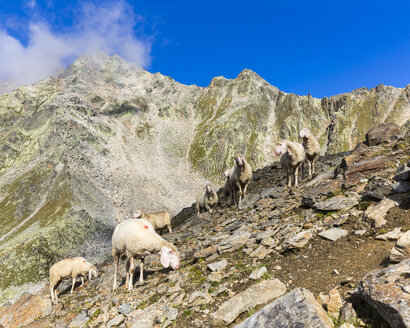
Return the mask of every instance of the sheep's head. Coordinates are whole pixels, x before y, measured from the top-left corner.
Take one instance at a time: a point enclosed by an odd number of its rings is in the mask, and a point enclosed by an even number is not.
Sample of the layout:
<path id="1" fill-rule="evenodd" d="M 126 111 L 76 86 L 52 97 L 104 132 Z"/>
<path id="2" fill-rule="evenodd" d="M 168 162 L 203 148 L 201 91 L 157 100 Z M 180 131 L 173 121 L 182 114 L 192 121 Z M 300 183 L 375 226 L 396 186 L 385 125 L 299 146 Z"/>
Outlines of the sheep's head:
<path id="1" fill-rule="evenodd" d="M 98 276 L 98 271 L 96 267 L 95 266 L 91 266 L 91 267 L 88 274 L 88 279 L 90 280 L 93 278 L 91 277 L 97 278 Z"/>
<path id="2" fill-rule="evenodd" d="M 141 218 L 142 214 L 142 211 L 141 210 L 137 210 L 137 212 L 136 210 L 133 216 L 133 218 L 138 218 L 136 219 Z"/>
<path id="3" fill-rule="evenodd" d="M 301 138 L 307 138 L 307 139 L 311 137 L 311 133 L 309 129 L 307 128 L 303 128 L 301 131 L 300 129 L 299 138 L 303 139 Z"/>
<path id="4" fill-rule="evenodd" d="M 287 150 L 287 147 L 285 142 L 280 142 L 276 144 L 274 148 L 274 152 L 276 156 L 279 156 L 285 154 Z"/>
<path id="5" fill-rule="evenodd" d="M 207 184 L 205 188 L 206 189 L 206 193 L 211 195 L 211 194 L 215 193 L 214 192 L 213 188 L 211 184 Z"/>
<path id="6" fill-rule="evenodd" d="M 161 256 L 160 260 L 162 265 L 167 269 L 170 265 L 174 270 L 179 269 L 180 265 L 180 257 L 178 251 L 164 245 L 161 249 Z"/>
<path id="7" fill-rule="evenodd" d="M 241 154 L 237 154 L 234 158 L 234 163 L 235 165 L 241 167 L 242 165 L 243 167 L 246 162 L 246 161 L 243 155 Z"/>

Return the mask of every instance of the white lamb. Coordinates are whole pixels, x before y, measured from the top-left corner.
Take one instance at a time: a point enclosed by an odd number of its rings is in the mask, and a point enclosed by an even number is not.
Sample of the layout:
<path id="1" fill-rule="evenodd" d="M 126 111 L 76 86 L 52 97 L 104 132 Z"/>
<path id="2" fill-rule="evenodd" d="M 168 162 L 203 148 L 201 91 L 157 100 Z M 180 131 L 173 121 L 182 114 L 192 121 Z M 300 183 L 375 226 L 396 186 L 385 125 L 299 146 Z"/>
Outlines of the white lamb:
<path id="1" fill-rule="evenodd" d="M 306 159 L 309 165 L 308 172 L 310 178 L 315 172 L 314 166 L 315 162 L 319 157 L 320 151 L 320 145 L 316 138 L 315 137 L 308 128 L 304 128 L 300 131 L 299 138 L 303 139 L 303 146 L 305 150 Z M 304 172 L 302 172 L 302 177 L 304 174 Z"/>
<path id="2" fill-rule="evenodd" d="M 179 269 L 180 265 L 180 257 L 178 251 L 175 246 L 165 240 L 156 233 L 152 225 L 146 219 L 127 219 L 118 224 L 115 229 L 112 238 L 112 252 L 114 259 L 115 270 L 114 274 L 113 291 L 117 290 L 117 273 L 120 259 L 122 255 L 126 255 L 129 266 L 126 276 L 126 285 L 130 292 L 133 288 L 134 259 L 141 259 L 140 270 L 140 277 L 139 282 L 143 283 L 143 274 L 144 258 L 154 252 L 160 252 L 161 255 L 160 260 L 162 265 L 166 268 L 170 266 L 174 269 Z"/>
<path id="3" fill-rule="evenodd" d="M 74 288 L 77 276 L 79 275 L 81 276 L 82 286 L 84 285 L 84 275 L 88 274 L 89 281 L 94 276 L 96 279 L 98 276 L 98 272 L 95 266 L 90 263 L 81 257 L 75 257 L 62 260 L 52 265 L 49 270 L 50 285 L 50 289 L 52 301 L 54 304 L 54 299 L 58 302 L 57 291 L 57 287 L 61 282 L 63 278 L 72 277 L 72 284 L 71 293 L 73 293 Z"/>

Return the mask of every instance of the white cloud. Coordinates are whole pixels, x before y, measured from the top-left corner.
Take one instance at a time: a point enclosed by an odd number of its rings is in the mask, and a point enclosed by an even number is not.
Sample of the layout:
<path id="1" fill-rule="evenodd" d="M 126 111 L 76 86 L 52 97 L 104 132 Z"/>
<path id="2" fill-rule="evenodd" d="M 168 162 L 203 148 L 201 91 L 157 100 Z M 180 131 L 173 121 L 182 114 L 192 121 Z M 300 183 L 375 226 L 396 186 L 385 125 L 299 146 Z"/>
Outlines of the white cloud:
<path id="1" fill-rule="evenodd" d="M 91 3 L 84 3 L 73 26 L 63 33 L 54 32 L 47 22 L 36 20 L 29 23 L 28 41 L 27 45 L 22 44 L 19 40 L 10 35 L 7 31 L 0 29 L 0 80 L 9 80 L 15 85 L 29 84 L 58 73 L 78 55 L 98 50 L 102 50 L 112 55 L 116 54 L 143 67 L 149 66 L 151 59 L 151 42 L 148 37 L 136 37 L 135 28 L 142 23 L 142 18 L 134 14 L 133 9 L 128 3 L 121 1 L 98 7 Z M 29 2 L 35 6 L 35 0 Z"/>

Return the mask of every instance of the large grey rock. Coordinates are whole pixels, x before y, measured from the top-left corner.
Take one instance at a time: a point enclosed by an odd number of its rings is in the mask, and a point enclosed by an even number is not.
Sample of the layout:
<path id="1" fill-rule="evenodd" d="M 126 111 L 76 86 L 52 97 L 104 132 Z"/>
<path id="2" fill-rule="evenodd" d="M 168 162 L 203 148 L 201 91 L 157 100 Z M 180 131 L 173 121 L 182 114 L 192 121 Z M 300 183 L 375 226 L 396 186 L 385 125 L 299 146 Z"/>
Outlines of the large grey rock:
<path id="1" fill-rule="evenodd" d="M 391 192 L 393 188 L 393 184 L 390 180 L 382 178 L 377 177 L 369 182 L 366 186 L 364 190 L 364 196 L 381 200 Z"/>
<path id="2" fill-rule="evenodd" d="M 304 230 L 296 234 L 285 240 L 282 246 L 284 250 L 289 249 L 296 249 L 303 248 L 309 241 L 313 236 L 313 232 L 312 229 L 307 229 L 309 230 Z"/>
<path id="3" fill-rule="evenodd" d="M 340 195 L 315 203 L 313 206 L 314 209 L 324 211 L 325 211 L 348 210 L 352 208 L 357 205 L 358 205 L 359 201 L 358 198 L 354 197 L 345 197 L 341 195 Z"/>
<path id="4" fill-rule="evenodd" d="M 241 210 L 251 207 L 255 202 L 261 198 L 262 197 L 258 194 L 247 194 L 243 200 L 241 201 L 241 205 L 237 207 Z"/>
<path id="5" fill-rule="evenodd" d="M 302 288 L 298 288 L 277 299 L 257 312 L 252 316 L 241 323 L 235 326 L 235 328 L 294 328 L 298 327 L 315 328 L 330 328 L 334 327 L 332 322 L 322 307 L 314 298 L 313 294 L 309 291 Z"/>
<path id="6" fill-rule="evenodd" d="M 384 234 L 380 234 L 375 237 L 375 239 L 380 240 L 385 240 L 383 241 L 392 240 L 398 240 L 403 234 L 403 232 L 401 232 L 401 228 L 399 227 L 397 227 L 390 231 Z"/>
<path id="7" fill-rule="evenodd" d="M 408 258 L 410 258 L 410 230 L 409 230 L 401 236 L 398 240 L 394 248 L 391 250 L 390 255 L 390 261 L 393 262 L 399 262 Z"/>
<path id="8" fill-rule="evenodd" d="M 228 325 L 234 321 L 241 313 L 254 306 L 271 301 L 284 294 L 286 290 L 286 286 L 277 279 L 272 280 L 267 280 L 252 286 L 246 290 L 236 295 L 221 305 L 216 312 L 211 315 L 213 325 Z"/>
<path id="9" fill-rule="evenodd" d="M 332 241 L 336 241 L 338 239 L 347 235 L 349 233 L 346 230 L 338 228 L 332 228 L 319 233 L 319 236 L 321 236 L 321 237 Z"/>
<path id="10" fill-rule="evenodd" d="M 410 258 L 398 264 L 379 270 L 375 270 L 365 275 L 359 284 L 359 292 L 362 298 L 381 315 L 384 320 L 389 323 L 391 327 L 398 328 L 406 328 L 410 327 L 410 294 L 408 289 L 409 285 L 410 269 Z"/>
<path id="11" fill-rule="evenodd" d="M 370 224 L 371 227 L 379 228 L 383 226 L 387 222 L 385 219 L 386 216 L 388 211 L 393 207 L 398 205 L 398 204 L 395 200 L 387 198 L 383 199 L 383 200 L 376 204 L 370 205 L 366 210 L 364 214 L 364 221 Z"/>
<path id="12" fill-rule="evenodd" d="M 226 267 L 228 263 L 226 259 L 221 260 L 221 261 L 208 264 L 207 267 L 212 271 L 218 271 L 222 270 Z"/>
<path id="13" fill-rule="evenodd" d="M 255 280 L 260 279 L 266 272 L 267 274 L 267 270 L 265 266 L 262 267 L 253 271 L 249 277 L 251 279 Z"/>
<path id="14" fill-rule="evenodd" d="M 234 250 L 245 244 L 248 241 L 251 236 L 250 232 L 244 231 L 239 231 L 241 232 L 234 233 L 232 236 L 225 239 L 218 244 L 218 253 L 222 253 Z"/>
<path id="15" fill-rule="evenodd" d="M 374 127 L 370 129 L 366 135 L 366 145 L 370 146 L 374 146 L 386 142 L 390 142 L 395 139 L 400 135 L 400 126 L 394 123 L 388 122 L 390 123 L 381 123 Z"/>

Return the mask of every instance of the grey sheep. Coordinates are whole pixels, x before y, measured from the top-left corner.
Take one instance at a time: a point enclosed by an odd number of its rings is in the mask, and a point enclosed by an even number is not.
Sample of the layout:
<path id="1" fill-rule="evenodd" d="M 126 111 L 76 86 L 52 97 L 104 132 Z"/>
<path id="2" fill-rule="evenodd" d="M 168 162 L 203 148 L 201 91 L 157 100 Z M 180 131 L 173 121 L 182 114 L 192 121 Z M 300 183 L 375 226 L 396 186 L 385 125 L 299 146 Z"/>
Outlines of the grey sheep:
<path id="1" fill-rule="evenodd" d="M 196 207 L 197 209 L 197 216 L 199 217 L 200 214 L 205 211 L 213 212 L 213 206 L 218 203 L 218 198 L 217 194 L 212 185 L 208 183 L 205 187 L 205 192 L 197 197 Z"/>
<path id="2" fill-rule="evenodd" d="M 240 205 L 242 200 L 246 195 L 247 188 L 252 178 L 253 172 L 252 174 L 252 169 L 249 163 L 248 164 L 243 155 L 237 154 L 234 158 L 234 166 L 231 170 L 232 172 L 230 180 L 233 187 L 232 190 L 234 194 L 234 198 L 236 201 L 236 194 L 238 194 L 238 208 Z"/>
<path id="3" fill-rule="evenodd" d="M 155 229 L 161 229 L 167 226 L 170 233 L 172 233 L 171 225 L 171 221 L 172 217 L 171 214 L 165 211 L 156 212 L 152 213 L 148 213 L 140 209 L 139 209 L 135 212 L 134 217 L 137 218 L 145 219 L 147 220 L 152 224 Z"/>
<path id="4" fill-rule="evenodd" d="M 302 142 L 305 152 L 306 160 L 307 160 L 309 168 L 308 169 L 308 176 L 311 177 L 315 172 L 314 166 L 315 162 L 319 157 L 320 151 L 320 145 L 316 138 L 315 137 L 308 128 L 304 128 L 300 131 L 299 136 L 304 141 Z"/>
<path id="5" fill-rule="evenodd" d="M 280 156 L 280 161 L 282 168 L 286 171 L 287 177 L 287 181 L 288 187 L 292 187 L 292 176 L 294 181 L 294 185 L 297 189 L 298 185 L 298 172 L 299 166 L 301 166 L 305 159 L 305 152 L 302 144 L 297 143 L 287 140 L 281 140 L 276 143 L 274 148 L 274 152 L 276 156 Z"/>
<path id="6" fill-rule="evenodd" d="M 160 259 L 161 264 L 166 268 L 170 266 L 174 269 L 179 269 L 180 265 L 180 256 L 178 251 L 174 245 L 168 242 L 156 233 L 151 223 L 144 219 L 128 219 L 119 223 L 115 229 L 112 238 L 112 252 L 114 259 L 114 274 L 113 291 L 117 290 L 117 274 L 120 258 L 124 254 L 127 258 L 128 269 L 126 273 L 126 286 L 130 292 L 133 288 L 133 274 L 135 270 L 134 263 L 134 259 L 140 259 L 140 277 L 139 282 L 143 283 L 143 270 L 145 257 L 155 252 L 160 252 L 161 256 Z"/>
<path id="7" fill-rule="evenodd" d="M 84 275 L 88 274 L 88 278 L 90 281 L 93 277 L 98 278 L 98 272 L 96 267 L 81 257 L 75 257 L 62 260 L 52 265 L 49 270 L 50 288 L 51 297 L 53 304 L 55 300 L 58 301 L 57 292 L 57 288 L 61 281 L 65 278 L 72 277 L 72 284 L 71 293 L 73 293 L 74 288 L 77 276 L 81 275 L 82 285 L 84 285 Z"/>

